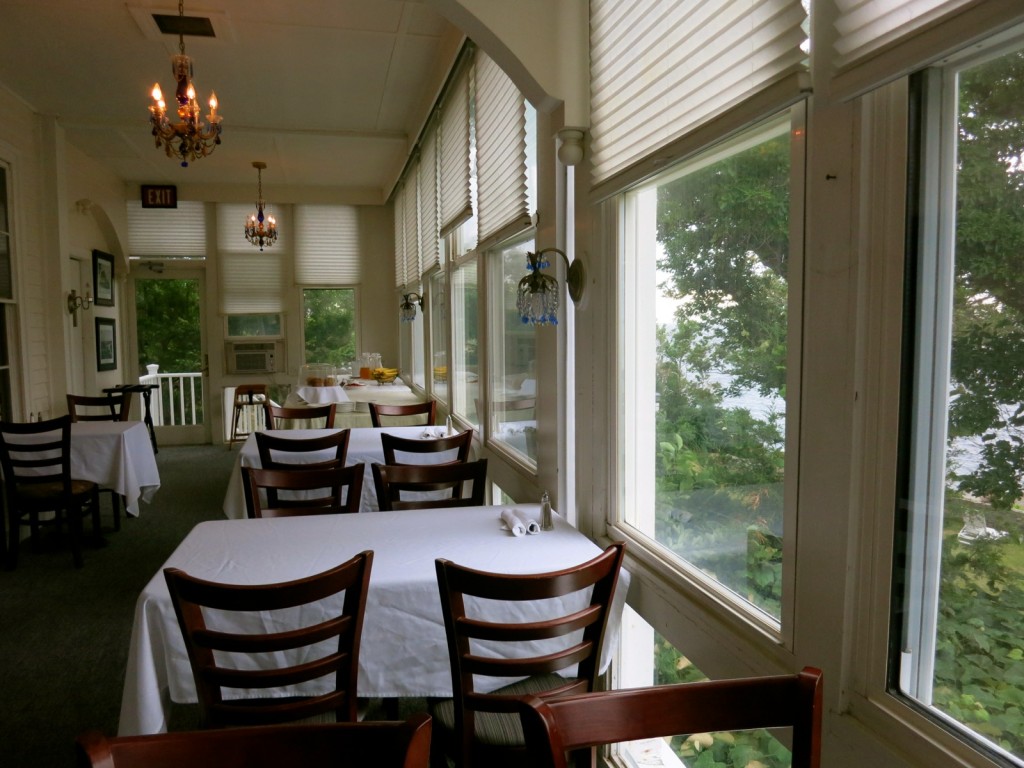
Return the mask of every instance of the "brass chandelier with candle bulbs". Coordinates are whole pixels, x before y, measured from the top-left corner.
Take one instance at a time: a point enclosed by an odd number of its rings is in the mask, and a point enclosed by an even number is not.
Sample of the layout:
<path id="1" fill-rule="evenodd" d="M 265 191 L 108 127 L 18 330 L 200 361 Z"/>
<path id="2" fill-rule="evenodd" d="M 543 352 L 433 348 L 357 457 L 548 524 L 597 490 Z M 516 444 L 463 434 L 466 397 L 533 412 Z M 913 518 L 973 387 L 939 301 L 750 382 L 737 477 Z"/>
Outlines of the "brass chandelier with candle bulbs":
<path id="1" fill-rule="evenodd" d="M 151 93 L 154 103 L 149 107 L 151 124 L 156 148 L 164 148 L 167 156 L 180 159 L 182 167 L 187 167 L 189 162 L 207 156 L 221 143 L 222 117 L 217 114 L 218 103 L 215 93 L 211 92 L 209 114 L 203 119 L 192 80 L 193 72 L 192 59 L 185 53 L 184 34 L 179 32 L 179 53 L 172 56 L 172 72 L 176 82 L 174 99 L 176 103 L 175 113 L 177 120 L 168 116 L 168 112 L 159 83 L 155 84 Z M 184 18 L 183 1 L 178 1 L 179 18 Z"/>
<path id="2" fill-rule="evenodd" d="M 258 170 L 258 187 L 257 212 L 248 217 L 245 227 L 245 235 L 247 240 L 262 251 L 264 246 L 269 247 L 275 243 L 278 236 L 276 220 L 274 216 L 265 214 L 265 205 L 262 195 L 262 170 L 266 168 L 266 163 L 259 161 L 255 161 L 251 164 Z"/>

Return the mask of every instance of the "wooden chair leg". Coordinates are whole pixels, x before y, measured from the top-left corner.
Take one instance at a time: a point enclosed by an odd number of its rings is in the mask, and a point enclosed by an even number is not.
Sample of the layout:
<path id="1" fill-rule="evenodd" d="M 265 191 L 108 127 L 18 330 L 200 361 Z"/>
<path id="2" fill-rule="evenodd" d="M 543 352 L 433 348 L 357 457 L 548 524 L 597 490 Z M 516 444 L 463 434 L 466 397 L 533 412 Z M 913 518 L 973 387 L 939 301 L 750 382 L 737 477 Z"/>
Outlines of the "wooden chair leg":
<path id="1" fill-rule="evenodd" d="M 81 546 L 83 530 L 81 509 L 70 509 L 68 524 L 74 565 L 77 568 L 82 568 L 84 563 Z"/>

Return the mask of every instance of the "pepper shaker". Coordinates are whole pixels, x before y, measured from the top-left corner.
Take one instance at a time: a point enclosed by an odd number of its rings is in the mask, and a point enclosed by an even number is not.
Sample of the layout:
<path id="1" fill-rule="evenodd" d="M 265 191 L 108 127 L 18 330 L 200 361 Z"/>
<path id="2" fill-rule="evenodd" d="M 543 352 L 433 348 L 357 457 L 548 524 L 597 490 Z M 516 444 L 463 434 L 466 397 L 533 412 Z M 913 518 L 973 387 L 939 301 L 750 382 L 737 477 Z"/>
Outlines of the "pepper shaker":
<path id="1" fill-rule="evenodd" d="M 541 498 L 541 530 L 546 531 L 554 530 L 551 506 L 548 492 L 544 491 Z"/>

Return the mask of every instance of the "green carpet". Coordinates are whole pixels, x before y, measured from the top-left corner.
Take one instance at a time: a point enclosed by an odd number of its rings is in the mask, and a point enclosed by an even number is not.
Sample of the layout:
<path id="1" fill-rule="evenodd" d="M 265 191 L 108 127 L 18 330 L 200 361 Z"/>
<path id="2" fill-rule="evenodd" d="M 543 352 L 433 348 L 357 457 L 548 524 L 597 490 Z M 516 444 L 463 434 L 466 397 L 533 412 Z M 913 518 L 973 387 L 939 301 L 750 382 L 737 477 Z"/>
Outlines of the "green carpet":
<path id="1" fill-rule="evenodd" d="M 222 519 L 221 504 L 237 453 L 220 446 L 162 446 L 157 456 L 162 483 L 151 504 L 142 504 L 139 518 L 122 519 L 121 531 L 113 533 L 108 494 L 102 494 L 105 548 L 84 547 L 84 568 L 75 570 L 67 541 L 52 533 L 43 535 L 42 552 L 34 553 L 27 542 L 22 542 L 15 571 L 0 570 L 0 741 L 3 765 L 13 768 L 74 766 L 74 736 L 93 727 L 112 735 L 116 734 L 125 669 L 136 600 L 142 589 L 192 527 L 203 520 Z"/>

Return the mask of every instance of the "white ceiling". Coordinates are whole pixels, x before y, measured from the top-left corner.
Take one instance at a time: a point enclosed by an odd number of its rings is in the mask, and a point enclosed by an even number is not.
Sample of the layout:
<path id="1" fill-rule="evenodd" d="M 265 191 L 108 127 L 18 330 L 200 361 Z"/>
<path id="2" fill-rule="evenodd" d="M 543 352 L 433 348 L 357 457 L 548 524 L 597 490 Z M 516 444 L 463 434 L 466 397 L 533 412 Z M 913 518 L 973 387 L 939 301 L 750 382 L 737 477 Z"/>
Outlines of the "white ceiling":
<path id="1" fill-rule="evenodd" d="M 151 14 L 178 15 L 178 6 L 165 0 L 0 0 L 0 82 L 38 113 L 57 116 L 70 142 L 127 182 L 174 183 L 194 191 L 214 184 L 221 200 L 234 196 L 223 191 L 237 184 L 243 201 L 252 197 L 257 179 L 251 162 L 264 160 L 263 185 L 267 202 L 285 202 L 314 193 L 363 203 L 386 199 L 462 44 L 463 34 L 420 0 L 185 0 L 184 15 L 210 17 L 216 37 L 185 37 L 185 49 L 193 60 L 195 85 L 204 110 L 211 90 L 216 91 L 224 121 L 221 147 L 185 168 L 155 147 L 148 120 L 151 86 L 158 81 L 165 94 L 174 94 L 169 55 L 178 51 L 178 36 L 159 33 Z"/>

